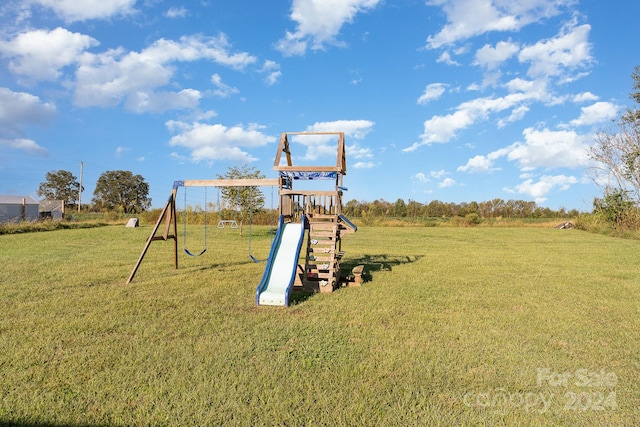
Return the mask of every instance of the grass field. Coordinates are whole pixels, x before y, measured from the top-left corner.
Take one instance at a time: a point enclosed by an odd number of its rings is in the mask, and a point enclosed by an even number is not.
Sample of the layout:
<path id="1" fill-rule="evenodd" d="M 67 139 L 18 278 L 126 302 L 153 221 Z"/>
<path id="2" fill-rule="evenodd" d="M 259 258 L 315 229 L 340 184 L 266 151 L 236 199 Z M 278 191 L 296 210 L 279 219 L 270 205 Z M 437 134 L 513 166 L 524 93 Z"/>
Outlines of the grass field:
<path id="1" fill-rule="evenodd" d="M 265 266 L 248 260 L 248 239 L 228 230 L 208 230 L 208 252 L 196 259 L 180 254 L 180 269 L 172 269 L 172 243 L 154 241 L 132 284 L 124 284 L 152 228 L 105 227 L 0 236 L 0 425 L 276 425 L 299 426 L 334 425 L 397 426 L 420 425 L 524 425 L 629 426 L 640 425 L 640 274 L 638 268 L 640 241 L 615 239 L 579 231 L 539 228 L 363 227 L 343 240 L 346 264 L 366 264 L 368 281 L 361 287 L 341 289 L 332 294 L 299 295 L 293 307 L 255 307 L 255 290 Z M 265 259 L 270 240 L 266 228 L 260 228 L 252 241 L 254 256 Z M 191 227 L 190 250 L 202 249 L 202 229 Z"/>

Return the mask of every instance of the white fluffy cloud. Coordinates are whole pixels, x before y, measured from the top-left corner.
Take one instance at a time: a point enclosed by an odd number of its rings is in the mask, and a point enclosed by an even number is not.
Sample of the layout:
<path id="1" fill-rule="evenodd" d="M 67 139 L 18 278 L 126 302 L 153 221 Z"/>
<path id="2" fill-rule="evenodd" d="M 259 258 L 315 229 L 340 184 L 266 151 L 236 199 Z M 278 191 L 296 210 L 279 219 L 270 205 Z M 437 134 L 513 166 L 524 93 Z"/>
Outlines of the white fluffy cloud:
<path id="1" fill-rule="evenodd" d="M 302 55 L 310 48 L 314 50 L 323 49 L 326 44 L 341 45 L 336 38 L 343 24 L 352 22 L 356 14 L 375 8 L 380 0 L 351 0 L 329 1 L 303 0 L 293 0 L 290 18 L 297 23 L 297 28 L 294 33 L 287 31 L 285 36 L 277 42 L 276 46 L 285 56 Z"/>
<path id="2" fill-rule="evenodd" d="M 439 98 L 443 95 L 446 90 L 447 85 L 443 83 L 433 83 L 428 85 L 427 86 L 423 94 L 418 98 L 417 103 L 422 105 L 426 104 L 431 101 Z"/>
<path id="3" fill-rule="evenodd" d="M 494 151 L 486 155 L 477 155 L 468 160 L 467 164 L 458 167 L 458 171 L 474 173 L 486 173 L 500 169 L 494 166 L 496 160 L 505 157 L 510 161 L 516 162 L 521 171 L 529 171 L 540 168 L 545 170 L 561 168 L 569 168 L 574 169 L 584 167 L 588 161 L 587 152 L 588 138 L 579 134 L 572 130 L 555 130 L 543 129 L 539 130 L 531 128 L 523 130 L 524 141 L 515 143 L 509 146 Z"/>
<path id="4" fill-rule="evenodd" d="M 198 122 L 190 123 L 175 121 L 168 121 L 166 125 L 169 131 L 176 134 L 169 140 L 169 145 L 175 147 L 181 147 L 189 151 L 191 161 L 195 162 L 206 161 L 230 161 L 242 163 L 246 163 L 258 160 L 245 149 L 260 147 L 276 141 L 275 137 L 266 135 L 262 131 L 263 127 L 256 124 L 251 124 L 247 126 L 237 125 L 230 128 L 220 124 L 207 124 Z"/>
<path id="5" fill-rule="evenodd" d="M 505 61 L 514 56 L 518 52 L 520 48 L 517 43 L 500 41 L 493 47 L 489 45 L 485 45 L 476 52 L 474 64 L 481 66 L 489 70 L 495 69 Z"/>
<path id="6" fill-rule="evenodd" d="M 136 0 L 39 0 L 31 0 L 30 2 L 52 10 L 66 22 L 83 21 L 91 19 L 105 19 L 119 15 L 127 15 L 135 12 L 134 7 Z"/>
<path id="7" fill-rule="evenodd" d="M 244 52 L 232 53 L 230 44 L 224 34 L 214 37 L 188 36 L 176 41 L 161 39 L 139 52 L 126 52 L 122 49 L 114 49 L 98 54 L 85 53 L 80 60 L 77 75 L 75 99 L 76 104 L 83 107 L 90 106 L 114 106 L 125 100 L 125 105 L 134 112 L 163 111 L 171 109 L 194 108 L 200 96 L 199 90 L 187 89 L 180 91 L 163 91 L 158 89 L 170 84 L 176 70 L 173 64 L 177 62 L 187 62 L 206 59 L 234 69 L 241 70 L 256 61 L 255 57 Z M 145 102 L 138 102 L 141 97 Z"/>
<path id="8" fill-rule="evenodd" d="M 469 38 L 489 32 L 517 31 L 529 23 L 558 14 L 562 6 L 573 3 L 573 0 L 431 0 L 426 3 L 431 6 L 441 7 L 446 15 L 447 24 L 436 34 L 427 38 L 427 48 L 437 48 L 447 45 L 451 45 Z"/>
<path id="9" fill-rule="evenodd" d="M 571 121 L 570 124 L 576 126 L 582 126 L 595 124 L 604 122 L 616 118 L 618 113 L 618 106 L 609 102 L 597 102 L 589 106 L 582 107 L 580 116 L 576 119 Z"/>
<path id="10" fill-rule="evenodd" d="M 562 167 L 569 168 L 577 168 L 584 167 L 587 162 L 587 138 L 571 130 L 563 130 L 555 131 L 547 129 L 538 130 L 531 128 L 526 128 L 523 133 L 525 139 L 524 142 L 518 142 L 509 147 L 507 158 L 511 161 L 516 161 L 522 170 L 531 170 L 537 168 L 549 169 Z"/>
<path id="11" fill-rule="evenodd" d="M 527 110 L 522 106 L 529 102 L 546 100 L 548 96 L 546 92 L 544 82 L 531 82 L 527 84 L 521 82 L 513 87 L 520 90 L 501 97 L 483 97 L 464 102 L 458 106 L 454 112 L 446 115 L 435 115 L 424 122 L 424 132 L 421 136 L 421 140 L 402 151 L 409 152 L 414 151 L 421 146 L 436 143 L 446 143 L 456 136 L 458 131 L 464 129 L 481 120 L 486 120 L 490 115 L 507 110 L 513 110 L 508 120 L 518 120 Z"/>
<path id="12" fill-rule="evenodd" d="M 586 24 L 577 26 L 573 22 L 563 27 L 557 36 L 547 40 L 542 40 L 532 45 L 523 47 L 517 58 L 523 63 L 529 63 L 528 75 L 533 78 L 555 76 L 560 76 L 566 72 L 585 67 L 592 61 L 589 39 L 590 25 Z"/>
<path id="13" fill-rule="evenodd" d="M 86 49 L 99 45 L 98 41 L 89 36 L 78 33 L 74 33 L 59 27 L 51 31 L 43 30 L 28 31 L 20 34 L 10 41 L 0 41 L 0 53 L 9 60 L 8 67 L 13 73 L 30 79 L 54 81 L 60 78 L 63 68 L 77 63 L 80 56 Z"/>
<path id="14" fill-rule="evenodd" d="M 544 203 L 547 199 L 547 194 L 555 189 L 562 191 L 569 189 L 572 184 L 578 183 L 578 179 L 573 176 L 562 175 L 544 175 L 536 182 L 530 178 L 517 185 L 513 188 L 504 188 L 505 191 L 512 193 L 522 194 L 534 198 L 536 203 Z"/>

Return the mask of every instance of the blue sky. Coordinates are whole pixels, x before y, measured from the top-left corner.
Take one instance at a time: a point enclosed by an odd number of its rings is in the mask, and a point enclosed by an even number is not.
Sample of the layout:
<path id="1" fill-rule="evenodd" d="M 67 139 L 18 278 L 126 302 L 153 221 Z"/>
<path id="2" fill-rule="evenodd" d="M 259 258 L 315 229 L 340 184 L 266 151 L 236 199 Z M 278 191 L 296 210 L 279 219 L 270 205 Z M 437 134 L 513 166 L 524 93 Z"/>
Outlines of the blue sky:
<path id="1" fill-rule="evenodd" d="M 0 194 L 33 195 L 49 170 L 68 170 L 78 177 L 83 162 L 84 203 L 90 201 L 98 176 L 108 170 L 128 170 L 146 178 L 155 208 L 164 205 L 175 179 L 213 179 L 231 166 L 251 165 L 271 177 L 278 139 L 282 131 L 340 131 L 346 133 L 347 151 L 346 200 L 403 200 L 459 202 L 518 199 L 534 201 L 541 206 L 591 211 L 593 198 L 601 194 L 587 173 L 590 164 L 586 152 L 596 133 L 630 105 L 631 73 L 640 60 L 638 53 L 640 2 L 588 0 L 295 0 L 291 1 L 35 0 L 5 0 L 0 6 Z M 297 143 L 294 163 L 332 165 L 335 155 Z"/>

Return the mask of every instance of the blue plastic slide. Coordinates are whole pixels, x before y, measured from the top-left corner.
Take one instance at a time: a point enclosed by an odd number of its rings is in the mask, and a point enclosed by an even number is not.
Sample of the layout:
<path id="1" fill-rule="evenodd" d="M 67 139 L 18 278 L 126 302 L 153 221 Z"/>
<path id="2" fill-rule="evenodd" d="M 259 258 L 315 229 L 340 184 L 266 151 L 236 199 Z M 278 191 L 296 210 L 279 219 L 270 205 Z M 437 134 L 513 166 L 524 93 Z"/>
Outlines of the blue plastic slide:
<path id="1" fill-rule="evenodd" d="M 271 305 L 288 306 L 290 290 L 294 282 L 306 225 L 306 219 L 304 215 L 300 223 L 284 223 L 284 217 L 280 216 L 276 235 L 273 241 L 263 277 L 256 291 L 256 305 Z"/>

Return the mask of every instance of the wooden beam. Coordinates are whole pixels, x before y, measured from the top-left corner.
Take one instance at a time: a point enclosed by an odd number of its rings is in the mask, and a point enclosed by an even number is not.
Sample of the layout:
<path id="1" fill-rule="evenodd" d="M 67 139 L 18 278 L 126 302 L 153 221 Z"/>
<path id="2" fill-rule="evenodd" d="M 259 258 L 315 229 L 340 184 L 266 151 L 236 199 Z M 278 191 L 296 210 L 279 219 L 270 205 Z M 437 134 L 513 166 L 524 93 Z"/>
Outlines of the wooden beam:
<path id="1" fill-rule="evenodd" d="M 340 135 L 344 133 L 342 132 L 284 132 L 285 134 L 290 135 Z"/>
<path id="2" fill-rule="evenodd" d="M 333 166 L 281 166 L 277 167 L 274 167 L 274 170 L 279 171 L 306 172 L 342 172 L 340 167 Z"/>
<path id="3" fill-rule="evenodd" d="M 175 203 L 176 189 L 174 188 L 156 223 L 154 228 L 149 237 L 126 283 L 129 284 L 133 279 L 152 241 L 163 239 L 162 240 L 174 239 L 174 256 L 175 268 L 178 269 L 177 244 L 177 225 L 175 207 Z M 164 218 L 166 221 L 165 230 L 163 236 L 157 236 L 155 235 L 161 224 Z M 169 236 L 168 232 L 172 221 L 174 226 L 174 234 Z"/>
<path id="4" fill-rule="evenodd" d="M 291 156 L 287 133 L 282 132 L 276 155 L 274 162 L 274 167 L 280 165 L 282 153 L 284 152 L 286 155 L 287 165 L 291 166 Z"/>
<path id="5" fill-rule="evenodd" d="M 339 193 L 335 191 L 328 191 L 306 190 L 281 190 L 279 195 L 293 195 L 316 196 L 334 196 Z"/>
<path id="6" fill-rule="evenodd" d="M 204 180 L 184 180 L 183 182 L 185 187 L 204 187 L 208 186 L 215 187 L 240 187 L 257 186 L 255 187 L 264 186 L 279 186 L 279 178 L 273 179 L 226 179 Z"/>

